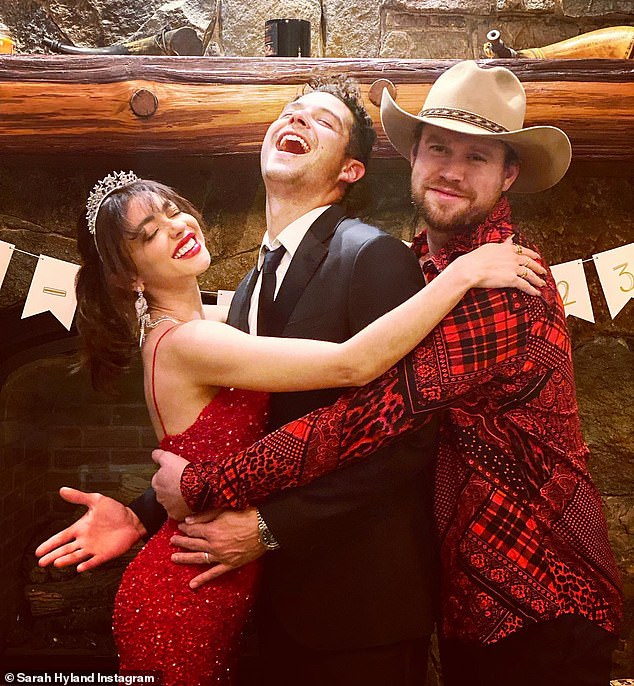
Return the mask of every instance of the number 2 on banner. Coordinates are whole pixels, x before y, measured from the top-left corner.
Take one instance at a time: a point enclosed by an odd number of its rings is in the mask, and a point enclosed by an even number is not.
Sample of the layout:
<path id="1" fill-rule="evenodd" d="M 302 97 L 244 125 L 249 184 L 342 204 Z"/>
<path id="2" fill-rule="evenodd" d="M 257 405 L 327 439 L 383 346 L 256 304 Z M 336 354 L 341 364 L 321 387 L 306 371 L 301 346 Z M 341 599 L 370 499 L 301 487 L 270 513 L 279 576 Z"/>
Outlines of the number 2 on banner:
<path id="1" fill-rule="evenodd" d="M 567 280 L 563 280 L 558 282 L 557 283 L 557 288 L 559 291 L 562 298 L 564 307 L 573 305 L 577 302 L 574 300 L 568 300 L 570 293 L 570 286 Z"/>
<path id="2" fill-rule="evenodd" d="M 619 270 L 619 276 L 629 277 L 630 284 L 628 288 L 624 288 L 623 286 L 619 286 L 620 290 L 625 293 L 629 292 L 634 290 L 634 274 L 633 274 L 625 269 L 629 266 L 627 262 L 613 267 L 613 271 Z"/>

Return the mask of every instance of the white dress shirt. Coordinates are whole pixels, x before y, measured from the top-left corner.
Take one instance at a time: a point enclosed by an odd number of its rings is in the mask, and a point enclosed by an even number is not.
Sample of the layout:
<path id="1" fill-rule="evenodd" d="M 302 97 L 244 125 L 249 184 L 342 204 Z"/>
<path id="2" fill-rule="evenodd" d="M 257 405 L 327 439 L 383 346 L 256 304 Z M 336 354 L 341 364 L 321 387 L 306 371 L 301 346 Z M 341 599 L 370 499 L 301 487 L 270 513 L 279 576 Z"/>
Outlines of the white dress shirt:
<path id="1" fill-rule="evenodd" d="M 249 333 L 257 335 L 257 324 L 258 306 L 261 283 L 261 271 L 264 261 L 264 247 L 272 251 L 283 245 L 286 251 L 276 271 L 276 286 L 274 298 L 276 297 L 295 253 L 310 227 L 330 205 L 316 208 L 303 215 L 284 228 L 272 242 L 267 231 L 264 235 L 258 257 L 257 268 L 259 272 L 250 303 L 248 321 Z"/>

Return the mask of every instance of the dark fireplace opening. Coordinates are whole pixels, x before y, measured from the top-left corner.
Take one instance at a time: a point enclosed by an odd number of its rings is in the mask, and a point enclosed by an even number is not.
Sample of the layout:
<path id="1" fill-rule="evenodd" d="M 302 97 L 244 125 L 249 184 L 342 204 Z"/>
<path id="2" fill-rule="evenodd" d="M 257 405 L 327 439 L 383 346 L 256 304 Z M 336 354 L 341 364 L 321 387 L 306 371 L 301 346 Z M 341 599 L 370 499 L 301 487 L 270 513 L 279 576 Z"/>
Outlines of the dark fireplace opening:
<path id="1" fill-rule="evenodd" d="M 39 544 L 80 517 L 85 508 L 64 502 L 57 492 L 62 485 L 105 494 L 128 503 L 148 486 L 154 467 L 149 454 L 157 442 L 144 404 L 140 365 L 121 380 L 118 396 L 112 397 L 93 391 L 86 373 L 70 373 L 75 360 L 74 341 L 65 342 L 66 351 L 59 353 L 60 341 L 39 347 L 37 355 L 6 374 L 0 390 L 0 466 L 2 484 L 0 530 L 4 553 L 0 562 L 0 624 L 2 628 L 0 654 L 5 663 L 24 668 L 60 666 L 66 658 L 96 660 L 106 668 L 116 668 L 116 654 L 111 632 L 112 603 L 123 571 L 139 548 L 96 569 L 80 574 L 73 568 L 38 567 L 34 552 Z"/>

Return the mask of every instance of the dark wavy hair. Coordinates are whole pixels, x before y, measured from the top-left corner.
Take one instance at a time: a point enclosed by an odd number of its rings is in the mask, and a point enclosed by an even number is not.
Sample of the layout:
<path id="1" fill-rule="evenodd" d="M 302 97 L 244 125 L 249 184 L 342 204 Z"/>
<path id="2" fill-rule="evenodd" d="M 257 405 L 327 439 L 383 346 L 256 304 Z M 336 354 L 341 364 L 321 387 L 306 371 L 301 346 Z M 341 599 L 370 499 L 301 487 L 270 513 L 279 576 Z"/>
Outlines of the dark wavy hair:
<path id="1" fill-rule="evenodd" d="M 353 123 L 350 132 L 346 155 L 367 165 L 373 147 L 377 137 L 372 120 L 363 103 L 358 83 L 351 77 L 344 75 L 324 77 L 316 77 L 309 82 L 309 88 L 304 95 L 312 91 L 323 92 L 333 95 L 343 102 L 353 115 Z"/>
<path id="2" fill-rule="evenodd" d="M 133 199 L 145 199 L 150 212 L 163 209 L 156 199 L 173 202 L 179 209 L 193 215 L 203 227 L 202 217 L 191 204 L 171 188 L 155 181 L 139 180 L 125 186 L 109 195 L 101 205 L 96 221 L 95 237 L 89 232 L 85 211 L 78 221 L 77 243 L 82 263 L 76 281 L 77 308 L 76 323 L 80 336 L 80 354 L 79 367 L 87 368 L 94 389 L 114 392 L 116 379 L 128 369 L 138 354 L 140 333 L 134 305 L 136 296 L 131 286 L 137 274 L 127 243 L 136 238 L 140 232 L 126 220 L 128 206 Z"/>

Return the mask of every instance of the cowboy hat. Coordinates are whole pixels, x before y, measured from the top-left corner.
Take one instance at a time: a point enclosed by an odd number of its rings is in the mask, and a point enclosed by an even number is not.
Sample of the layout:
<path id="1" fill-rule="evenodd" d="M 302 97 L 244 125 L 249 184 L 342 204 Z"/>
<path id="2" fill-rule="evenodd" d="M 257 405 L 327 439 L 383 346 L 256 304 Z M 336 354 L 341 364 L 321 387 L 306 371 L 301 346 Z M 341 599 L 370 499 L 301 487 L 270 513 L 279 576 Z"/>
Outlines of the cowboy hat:
<path id="1" fill-rule="evenodd" d="M 431 87 L 420 113 L 415 116 L 405 111 L 396 104 L 386 88 L 383 92 L 381 106 L 381 121 L 387 137 L 398 152 L 409 160 L 414 142 L 417 128 L 421 122 L 449 130 L 502 141 L 515 151 L 520 161 L 519 175 L 509 190 L 513 192 L 533 193 L 544 190 L 556 184 L 566 174 L 571 158 L 571 146 L 567 135 L 560 129 L 550 126 L 523 127 L 526 104 L 525 90 L 516 76 L 504 67 L 481 68 L 473 61 L 463 61 L 453 66 L 442 74 Z"/>

